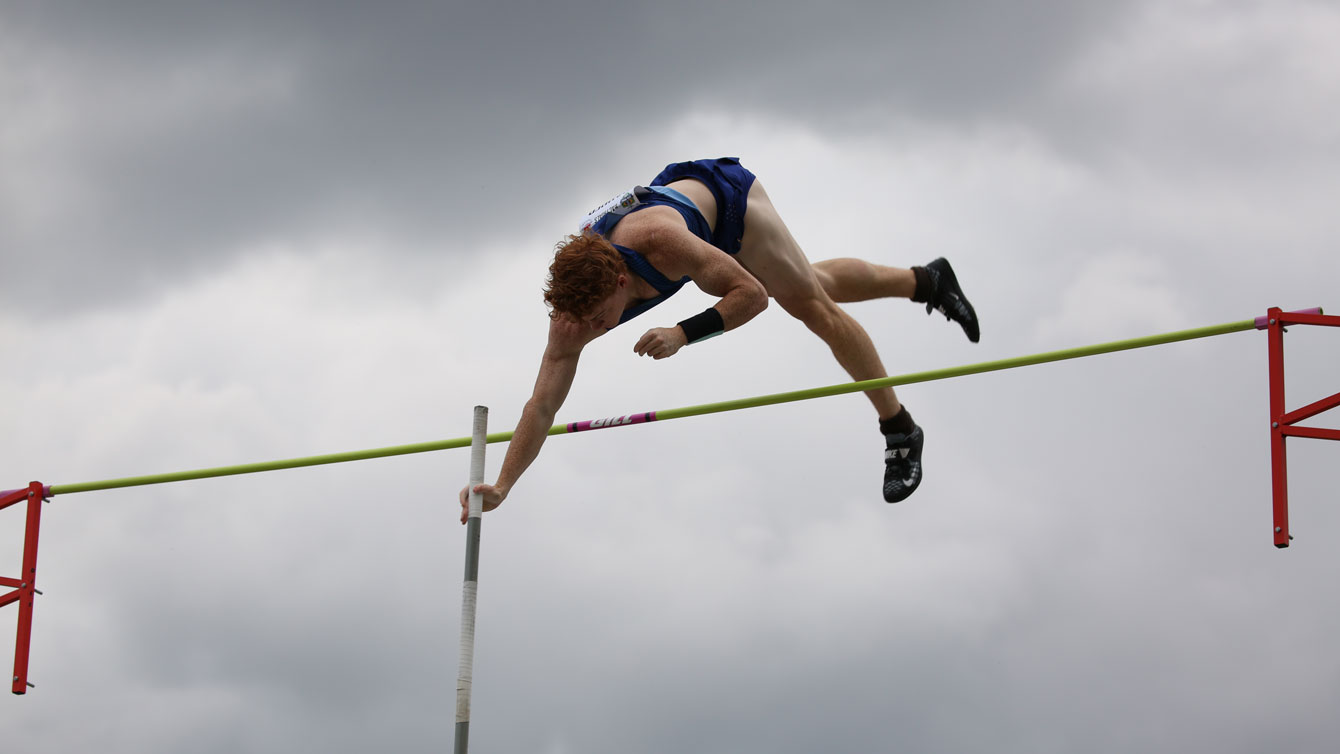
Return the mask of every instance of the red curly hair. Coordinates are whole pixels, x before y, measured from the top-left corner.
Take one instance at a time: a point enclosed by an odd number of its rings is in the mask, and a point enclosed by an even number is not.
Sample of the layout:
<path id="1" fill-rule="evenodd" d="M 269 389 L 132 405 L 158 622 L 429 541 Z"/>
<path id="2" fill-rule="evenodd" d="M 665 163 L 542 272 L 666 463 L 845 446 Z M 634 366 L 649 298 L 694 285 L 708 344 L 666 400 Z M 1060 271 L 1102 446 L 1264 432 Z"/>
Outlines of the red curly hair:
<path id="1" fill-rule="evenodd" d="M 564 316 L 578 320 L 593 311 L 599 303 L 614 293 L 619 275 L 628 273 L 628 269 L 621 256 L 614 246 L 601 235 L 587 231 L 579 234 L 569 236 L 557 245 L 554 260 L 550 267 L 544 298 L 551 309 L 550 316 L 552 320 Z"/>

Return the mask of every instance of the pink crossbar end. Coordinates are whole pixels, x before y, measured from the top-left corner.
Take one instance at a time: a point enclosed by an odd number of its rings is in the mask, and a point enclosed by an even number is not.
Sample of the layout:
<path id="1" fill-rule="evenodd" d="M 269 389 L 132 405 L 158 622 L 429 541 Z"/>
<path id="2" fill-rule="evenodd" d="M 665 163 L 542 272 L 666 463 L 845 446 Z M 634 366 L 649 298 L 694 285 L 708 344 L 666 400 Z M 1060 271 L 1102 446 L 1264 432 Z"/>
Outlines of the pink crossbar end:
<path id="1" fill-rule="evenodd" d="M 1269 316 L 1265 315 L 1254 319 L 1255 329 L 1261 330 L 1269 328 Z M 1311 314 L 1320 315 L 1324 313 L 1320 306 L 1311 308 L 1286 312 L 1288 314 Z"/>
<path id="2" fill-rule="evenodd" d="M 26 487 L 16 489 L 0 491 L 0 497 L 8 496 L 13 493 L 20 492 L 26 493 L 30 489 L 27 487 Z M 44 498 L 48 498 L 52 495 L 50 493 L 51 485 L 43 485 Z"/>
<path id="3" fill-rule="evenodd" d="M 19 502 L 27 499 L 27 494 L 31 488 L 22 488 L 18 489 L 0 491 L 0 509 L 8 507 Z M 43 500 L 51 498 L 50 485 L 43 485 Z"/>

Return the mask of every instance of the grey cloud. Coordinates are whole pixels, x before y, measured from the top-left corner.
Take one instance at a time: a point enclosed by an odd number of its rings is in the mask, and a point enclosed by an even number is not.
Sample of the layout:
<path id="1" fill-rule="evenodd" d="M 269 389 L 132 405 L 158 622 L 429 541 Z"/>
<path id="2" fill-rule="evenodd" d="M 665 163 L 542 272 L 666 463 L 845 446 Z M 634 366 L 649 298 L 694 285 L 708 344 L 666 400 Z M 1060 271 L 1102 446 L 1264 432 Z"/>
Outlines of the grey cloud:
<path id="1" fill-rule="evenodd" d="M 970 118 L 1009 109 L 1123 6 L 1032 2 L 1011 7 L 872 3 L 776 8 L 764 14 L 750 4 L 417 3 L 392 5 L 143 3 L 96 6 L 49 4 L 6 12 L 18 67 L 5 75 L 18 82 L 6 111 L 45 113 L 20 122 L 29 134 L 22 144 L 0 142 L 16 172 L 0 197 L 0 244 L 7 260 L 6 293 L 30 284 L 61 286 L 65 307 L 95 304 L 150 291 L 183 275 L 206 274 L 239 249 L 276 239 L 299 240 L 371 230 L 407 253 L 423 251 L 411 238 L 452 239 L 458 249 L 514 225 L 514 213 L 569 206 L 563 192 L 529 191 L 525 187 L 562 185 L 614 146 L 693 107 L 772 113 L 775 117 L 866 131 L 879 129 L 889 112 L 912 118 Z M 44 206 L 36 220 L 22 206 Z"/>

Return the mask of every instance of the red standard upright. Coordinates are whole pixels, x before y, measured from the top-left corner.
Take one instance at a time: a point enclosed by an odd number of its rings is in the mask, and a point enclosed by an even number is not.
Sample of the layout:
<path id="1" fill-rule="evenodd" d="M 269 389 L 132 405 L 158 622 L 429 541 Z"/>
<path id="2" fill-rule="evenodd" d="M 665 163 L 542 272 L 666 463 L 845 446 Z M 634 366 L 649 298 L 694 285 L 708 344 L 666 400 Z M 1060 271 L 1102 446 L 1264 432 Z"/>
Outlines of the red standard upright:
<path id="1" fill-rule="evenodd" d="M 47 495 L 47 488 L 39 482 L 32 482 L 28 488 L 0 493 L 0 509 L 26 501 L 27 511 L 21 574 L 17 579 L 0 577 L 0 587 L 12 587 L 13 591 L 0 595 L 0 608 L 17 601 L 19 608 L 12 690 L 14 694 L 24 694 L 30 685 L 27 679 L 33 608 L 35 594 L 40 594 L 35 586 L 37 552 L 41 507 Z"/>
<path id="2" fill-rule="evenodd" d="M 1340 440 L 1340 430 L 1297 426 L 1297 423 L 1340 405 L 1340 392 L 1291 412 L 1286 410 L 1284 372 L 1284 341 L 1285 327 L 1289 325 L 1315 325 L 1340 327 L 1340 316 L 1325 316 L 1320 309 L 1297 312 L 1284 312 L 1277 308 L 1270 308 L 1266 316 L 1256 319 L 1256 328 L 1268 330 L 1269 372 L 1274 542 L 1277 548 L 1288 547 L 1291 539 L 1288 520 L 1286 438 L 1293 437 Z"/>

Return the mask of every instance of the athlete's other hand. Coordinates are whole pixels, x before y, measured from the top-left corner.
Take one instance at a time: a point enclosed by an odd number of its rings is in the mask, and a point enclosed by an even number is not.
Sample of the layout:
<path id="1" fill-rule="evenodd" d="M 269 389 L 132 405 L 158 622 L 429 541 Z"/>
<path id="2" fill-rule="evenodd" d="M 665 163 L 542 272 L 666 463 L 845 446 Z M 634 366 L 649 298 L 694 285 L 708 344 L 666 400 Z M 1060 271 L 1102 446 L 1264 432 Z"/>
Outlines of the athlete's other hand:
<path id="1" fill-rule="evenodd" d="M 639 356 L 650 356 L 658 360 L 672 356 L 688 342 L 682 327 L 677 326 L 669 328 L 654 328 L 647 331 L 635 345 L 634 350 Z"/>
<path id="2" fill-rule="evenodd" d="M 474 487 L 474 491 L 480 493 L 483 497 L 483 503 L 482 507 L 485 512 L 494 510 L 502 503 L 506 496 L 506 490 L 495 485 L 479 484 Z M 459 499 L 462 507 L 461 524 L 467 523 L 469 512 L 469 494 L 471 489 L 468 485 L 460 490 Z"/>

